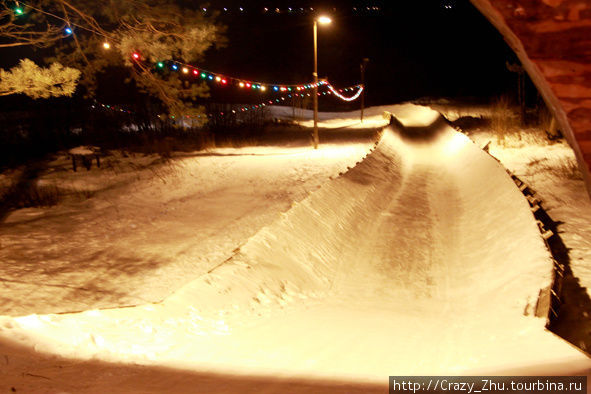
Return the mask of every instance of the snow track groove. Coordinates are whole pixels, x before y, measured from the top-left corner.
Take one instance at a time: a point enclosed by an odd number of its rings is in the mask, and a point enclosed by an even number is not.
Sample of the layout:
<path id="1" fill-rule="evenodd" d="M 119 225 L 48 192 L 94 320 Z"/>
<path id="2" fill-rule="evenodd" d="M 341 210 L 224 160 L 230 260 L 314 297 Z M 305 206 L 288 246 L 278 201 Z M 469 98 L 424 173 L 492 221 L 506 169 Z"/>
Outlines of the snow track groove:
<path id="1" fill-rule="evenodd" d="M 386 130 L 376 149 L 361 162 L 342 176 L 330 182 L 291 209 L 278 220 L 252 237 L 233 258 L 203 278 L 208 286 L 193 283 L 175 294 L 168 301 L 202 298 L 206 289 L 208 302 L 193 306 L 204 312 L 209 309 L 214 312 L 224 305 L 260 313 L 259 303 L 287 305 L 292 293 L 301 298 L 334 298 L 332 292 L 345 299 L 362 299 L 370 292 L 392 299 L 402 297 L 409 302 L 447 308 L 449 302 L 456 305 L 481 303 L 491 299 L 522 311 L 535 302 L 539 290 L 550 282 L 551 263 L 538 235 L 528 207 L 502 168 L 460 134 L 445 126 L 437 117 L 430 125 L 400 132 Z M 405 133 L 418 133 L 422 138 L 406 138 Z M 511 286 L 510 294 L 503 299 L 502 292 Z M 529 275 L 521 284 L 520 272 Z M 515 260 L 523 264 L 516 267 Z"/>

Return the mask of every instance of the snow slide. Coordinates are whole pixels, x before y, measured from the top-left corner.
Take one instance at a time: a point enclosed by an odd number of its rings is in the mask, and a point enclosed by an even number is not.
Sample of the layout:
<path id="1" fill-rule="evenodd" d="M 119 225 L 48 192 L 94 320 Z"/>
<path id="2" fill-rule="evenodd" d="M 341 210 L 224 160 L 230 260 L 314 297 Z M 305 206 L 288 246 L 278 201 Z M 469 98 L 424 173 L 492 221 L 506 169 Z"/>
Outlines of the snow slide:
<path id="1" fill-rule="evenodd" d="M 32 316 L 0 320 L 0 332 L 43 350 L 73 357 L 96 357 L 112 361 L 130 360 L 143 363 L 240 373 L 383 381 L 390 375 L 531 373 L 535 374 L 588 373 L 590 364 L 586 356 L 544 329 L 544 319 L 533 317 L 539 291 L 550 284 L 552 264 L 527 203 L 501 165 L 476 147 L 468 138 L 449 127 L 439 114 L 427 108 L 408 105 L 392 108 L 401 124 L 387 129 L 368 157 L 344 174 L 330 181 L 252 237 L 233 257 L 199 279 L 187 285 L 161 303 L 132 308 L 85 312 L 80 314 Z"/>
<path id="2" fill-rule="evenodd" d="M 331 182 L 283 215 L 281 219 L 260 231 L 227 262 L 203 279 L 207 286 L 195 283 L 176 293 L 168 302 L 185 303 L 187 299 L 207 295 L 208 302 L 194 306 L 215 311 L 225 307 L 258 310 L 261 303 L 286 303 L 292 295 L 321 298 L 351 296 L 357 300 L 374 296 L 381 303 L 404 299 L 416 308 L 421 305 L 442 309 L 460 304 L 464 306 L 473 305 L 480 311 L 515 309 L 518 314 L 531 314 L 539 291 L 551 282 L 551 264 L 527 203 L 499 164 L 480 151 L 466 137 L 450 128 L 436 112 L 416 106 L 412 113 L 400 119 L 412 126 L 398 131 L 387 129 L 374 151 L 354 168 Z"/>

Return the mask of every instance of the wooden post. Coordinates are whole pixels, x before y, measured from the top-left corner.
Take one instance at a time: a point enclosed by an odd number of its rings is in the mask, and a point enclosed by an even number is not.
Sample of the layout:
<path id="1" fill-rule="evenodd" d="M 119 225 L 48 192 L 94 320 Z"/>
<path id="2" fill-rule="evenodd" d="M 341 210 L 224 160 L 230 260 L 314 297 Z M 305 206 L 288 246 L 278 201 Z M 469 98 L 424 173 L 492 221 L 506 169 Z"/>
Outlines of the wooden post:
<path id="1" fill-rule="evenodd" d="M 522 126 L 525 122 L 526 113 L 525 102 L 525 74 L 524 70 L 522 66 L 518 64 L 510 64 L 506 61 L 506 66 L 508 70 L 517 74 L 518 82 L 518 103 L 520 106 L 521 116 L 521 120 Z"/>

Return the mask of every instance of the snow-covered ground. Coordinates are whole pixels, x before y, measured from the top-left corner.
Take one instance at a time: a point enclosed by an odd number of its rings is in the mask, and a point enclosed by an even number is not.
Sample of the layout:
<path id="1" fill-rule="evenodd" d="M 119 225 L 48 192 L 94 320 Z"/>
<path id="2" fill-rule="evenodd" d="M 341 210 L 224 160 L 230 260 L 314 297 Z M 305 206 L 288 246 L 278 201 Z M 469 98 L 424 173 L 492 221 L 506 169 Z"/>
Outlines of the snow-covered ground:
<path id="1" fill-rule="evenodd" d="M 494 144 L 489 151 L 502 162 L 504 166 L 517 175 L 537 192 L 537 197 L 544 201 L 544 206 L 553 220 L 563 222 L 559 227 L 561 236 L 566 246 L 570 249 L 569 255 L 573 272 L 590 294 L 591 284 L 591 201 L 587 195 L 582 177 L 578 171 L 575 157 L 573 151 L 565 141 L 554 144 L 525 144 L 502 146 Z"/>
<path id="2" fill-rule="evenodd" d="M 368 146 L 358 147 L 343 161 L 336 146 L 331 170 L 317 169 L 323 176 L 308 178 L 323 186 L 281 214 L 274 210 L 276 220 L 258 221 L 259 230 L 246 236 L 235 253 L 214 255 L 220 262 L 199 272 L 195 280 L 170 281 L 166 286 L 178 289 L 159 303 L 70 314 L 50 314 L 0 318 L 0 354 L 6 355 L 0 378 L 5 387 L 27 392 L 160 392 L 164 391 L 277 392 L 290 388 L 292 392 L 383 392 L 389 375 L 466 374 L 590 374 L 591 362 L 584 354 L 544 329 L 545 319 L 533 317 L 539 290 L 550 285 L 552 264 L 527 203 L 502 166 L 427 108 L 406 105 L 368 109 L 365 124 L 384 125 L 383 110 L 395 113 L 406 127 L 402 130 L 386 130 L 369 156 L 343 175 L 327 181 L 341 167 L 364 156 Z M 175 194 L 168 186 L 159 188 L 150 183 L 147 194 L 141 187 L 135 191 L 151 202 L 195 197 L 194 208 L 207 201 L 215 208 L 210 217 L 235 209 L 232 205 L 215 205 L 228 189 L 214 190 L 213 203 L 198 192 Z M 239 167 L 260 157 L 252 155 L 226 172 L 238 184 L 251 170 L 258 180 L 253 187 L 270 190 L 268 171 L 285 171 L 279 162 L 260 162 L 259 167 L 241 173 Z M 328 127 L 344 127 L 357 123 L 354 113 L 322 116 Z M 271 197 L 252 192 L 262 209 Z M 134 220 L 147 220 L 152 213 L 145 209 Z M 193 220 L 176 218 L 180 227 L 189 227 Z M 143 237 L 143 243 L 158 242 L 158 232 L 153 232 L 154 239 Z M 151 222 L 133 222 L 141 232 Z M 126 244 L 141 256 L 147 252 L 132 244 Z M 182 238 L 185 246 L 201 240 Z M 304 149 L 302 156 L 323 154 Z M 296 189 L 304 197 L 308 190 Z M 244 192 L 235 187 L 236 197 Z"/>
<path id="3" fill-rule="evenodd" d="M 39 185 L 53 185 L 70 193 L 65 201 L 51 208 L 30 208 L 13 211 L 0 226 L 0 276 L 3 290 L 0 294 L 0 314 L 19 315 L 75 311 L 159 301 L 184 284 L 208 271 L 231 256 L 232 252 L 263 226 L 272 222 L 278 215 L 329 179 L 363 158 L 371 143 L 322 144 L 319 150 L 297 147 L 220 148 L 192 154 L 178 154 L 169 162 L 161 162 L 156 155 L 125 157 L 116 152 L 103 160 L 101 169 L 71 171 L 71 162 L 63 155 L 51 162 L 38 181 Z"/>

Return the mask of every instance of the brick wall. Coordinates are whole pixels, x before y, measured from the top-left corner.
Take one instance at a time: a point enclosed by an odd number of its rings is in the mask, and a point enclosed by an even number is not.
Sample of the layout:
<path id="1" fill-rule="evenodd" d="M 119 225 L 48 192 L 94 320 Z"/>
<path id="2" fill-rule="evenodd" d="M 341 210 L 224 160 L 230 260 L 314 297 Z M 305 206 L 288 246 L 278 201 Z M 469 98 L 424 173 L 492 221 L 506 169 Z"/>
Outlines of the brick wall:
<path id="1" fill-rule="evenodd" d="M 499 31 L 518 56 L 529 75 L 553 113 L 561 129 L 574 150 L 586 183 L 590 197 L 591 194 L 591 0 L 471 0 L 472 4 L 482 12 Z"/>

